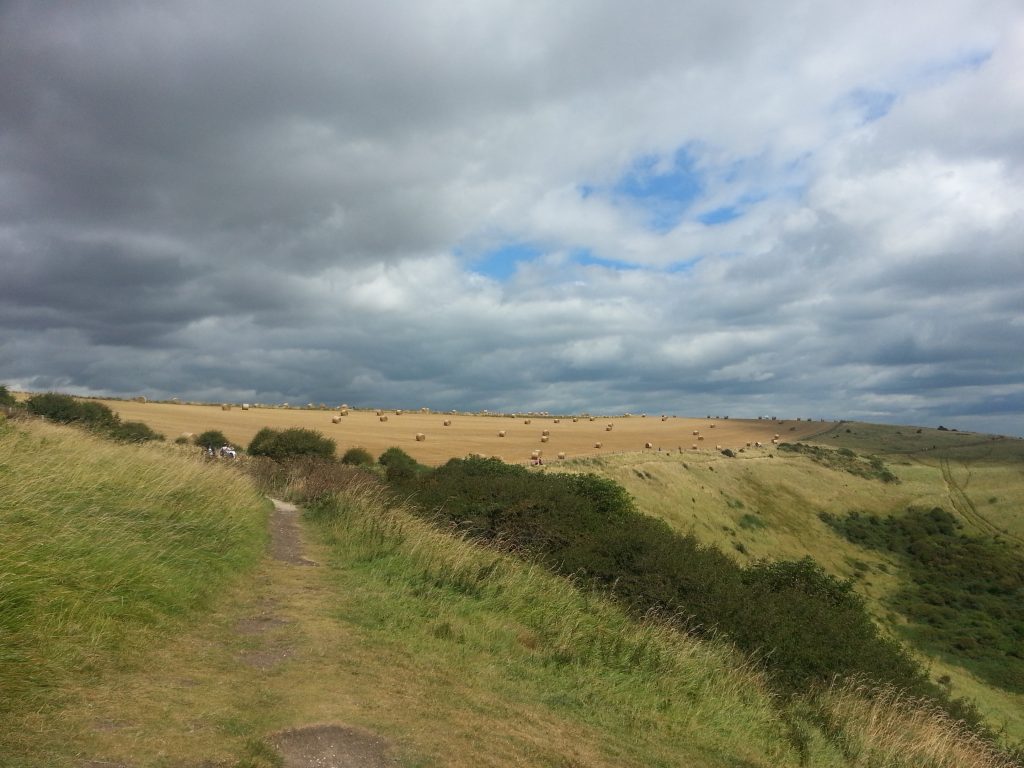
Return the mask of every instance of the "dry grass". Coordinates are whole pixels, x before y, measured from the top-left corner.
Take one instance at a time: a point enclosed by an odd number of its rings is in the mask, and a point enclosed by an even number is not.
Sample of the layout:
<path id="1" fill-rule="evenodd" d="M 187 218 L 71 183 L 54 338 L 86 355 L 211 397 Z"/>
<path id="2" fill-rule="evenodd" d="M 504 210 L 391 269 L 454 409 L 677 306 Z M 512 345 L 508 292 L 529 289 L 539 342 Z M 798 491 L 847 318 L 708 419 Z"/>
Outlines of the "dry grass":
<path id="1" fill-rule="evenodd" d="M 852 767 L 879 768 L 1019 768 L 1018 764 L 1009 758 L 999 754 L 941 711 L 925 702 L 903 697 L 898 691 L 870 689 L 847 683 L 830 689 L 821 696 L 819 704 L 827 714 L 843 752 Z"/>

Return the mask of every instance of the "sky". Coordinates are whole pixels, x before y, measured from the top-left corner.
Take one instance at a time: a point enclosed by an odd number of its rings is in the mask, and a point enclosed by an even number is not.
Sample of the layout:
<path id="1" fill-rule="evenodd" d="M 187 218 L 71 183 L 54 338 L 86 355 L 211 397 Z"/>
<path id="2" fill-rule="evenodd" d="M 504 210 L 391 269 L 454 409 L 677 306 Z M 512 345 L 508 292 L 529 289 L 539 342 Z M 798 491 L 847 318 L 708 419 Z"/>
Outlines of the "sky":
<path id="1" fill-rule="evenodd" d="M 187 0 L 152 2 L 0 0 L 0 382 L 13 389 L 208 401 L 318 403 L 435 409 L 845 418 L 1024 435 L 1024 8 L 1018 0 L 794 1 L 394 0 L 386 3 Z"/>

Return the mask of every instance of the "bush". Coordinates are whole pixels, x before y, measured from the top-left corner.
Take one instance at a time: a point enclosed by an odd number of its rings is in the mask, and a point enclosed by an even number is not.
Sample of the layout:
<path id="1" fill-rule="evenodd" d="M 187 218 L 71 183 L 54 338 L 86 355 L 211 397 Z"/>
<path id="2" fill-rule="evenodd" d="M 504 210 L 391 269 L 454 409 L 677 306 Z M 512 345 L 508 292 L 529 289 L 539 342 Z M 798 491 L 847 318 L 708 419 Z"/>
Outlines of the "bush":
<path id="1" fill-rule="evenodd" d="M 292 428 L 280 431 L 265 427 L 258 432 L 250 443 L 248 451 L 251 455 L 266 456 L 277 461 L 303 456 L 317 456 L 328 459 L 333 459 L 336 446 L 334 441 L 313 430 L 301 428 Z"/>
<path id="2" fill-rule="evenodd" d="M 0 385 L 0 407 L 13 407 L 17 405 L 16 399 L 12 393 L 10 393 L 5 385 Z"/>
<path id="3" fill-rule="evenodd" d="M 42 416 L 59 423 L 78 423 L 93 427 L 107 427 L 115 424 L 119 420 L 112 410 L 100 402 L 79 401 L 70 396 L 51 392 L 31 396 L 26 402 L 27 409 L 35 415 Z"/>
<path id="4" fill-rule="evenodd" d="M 377 461 L 385 468 L 388 482 L 397 485 L 405 484 L 415 479 L 420 466 L 409 454 L 396 447 L 392 447 L 383 452 Z"/>
<path id="5" fill-rule="evenodd" d="M 162 440 L 163 436 L 153 431 L 145 424 L 138 422 L 124 422 L 106 405 L 93 401 L 80 401 L 70 396 L 56 393 L 46 393 L 31 396 L 26 402 L 27 409 L 33 414 L 47 418 L 54 422 L 84 426 L 106 437 L 123 442 L 142 442 L 155 439 Z"/>
<path id="6" fill-rule="evenodd" d="M 207 430 L 195 437 L 194 442 L 196 445 L 206 449 L 217 449 L 225 445 L 232 445 L 227 437 L 220 430 Z"/>
<path id="7" fill-rule="evenodd" d="M 856 676 L 880 684 L 890 684 L 917 694 L 931 693 L 922 669 L 896 643 L 881 636 L 850 584 L 835 580 L 809 559 L 794 562 L 758 563 L 745 569 L 715 547 L 702 545 L 693 536 L 676 534 L 665 522 L 638 513 L 626 491 L 612 480 L 594 475 L 540 474 L 493 459 L 472 458 L 451 461 L 437 469 L 401 479 L 399 491 L 416 499 L 425 517 L 444 520 L 463 533 L 533 557 L 563 575 L 578 578 L 605 589 L 638 616 L 661 614 L 685 631 L 725 635 L 746 652 L 761 657 L 777 691 L 795 694 L 838 677 Z M 403 452 L 393 449 L 380 459 L 389 466 L 404 466 Z"/>
<path id="8" fill-rule="evenodd" d="M 359 447 L 354 447 L 347 450 L 340 460 L 342 464 L 358 466 L 368 466 L 373 464 L 374 460 L 372 456 L 365 448 Z"/>
<path id="9" fill-rule="evenodd" d="M 127 421 L 117 423 L 107 431 L 108 436 L 119 442 L 134 443 L 139 443 L 154 440 L 164 440 L 164 435 L 157 433 L 144 423 L 140 422 Z"/>

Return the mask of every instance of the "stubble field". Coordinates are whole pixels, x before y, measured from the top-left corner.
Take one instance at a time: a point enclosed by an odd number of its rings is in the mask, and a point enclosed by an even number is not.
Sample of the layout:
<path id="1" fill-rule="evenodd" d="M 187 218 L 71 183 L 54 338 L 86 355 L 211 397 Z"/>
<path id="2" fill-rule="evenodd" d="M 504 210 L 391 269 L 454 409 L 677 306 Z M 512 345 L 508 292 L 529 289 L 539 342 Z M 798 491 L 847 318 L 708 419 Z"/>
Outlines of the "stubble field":
<path id="1" fill-rule="evenodd" d="M 245 447 L 260 428 L 283 429 L 293 427 L 314 429 L 336 441 L 339 454 L 358 445 L 377 455 L 395 445 L 426 465 L 438 465 L 453 457 L 463 457 L 472 453 L 499 457 L 506 462 L 530 462 L 532 451 L 541 451 L 542 460 L 555 462 L 560 452 L 568 459 L 647 450 L 655 452 L 707 452 L 727 448 L 737 450 L 759 441 L 770 449 L 776 434 L 781 442 L 807 439 L 834 424 L 801 420 L 687 418 L 662 415 L 602 417 L 539 417 L 488 415 L 382 411 L 388 420 L 382 421 L 375 410 L 351 410 L 332 424 L 339 411 L 257 407 L 222 410 L 220 406 L 105 400 L 106 404 L 126 420 L 143 422 L 172 440 L 184 433 L 198 433 L 213 429 L 222 431 L 233 443 Z M 415 439 L 418 432 L 426 436 L 422 442 Z M 549 431 L 548 441 L 541 441 L 545 430 Z"/>

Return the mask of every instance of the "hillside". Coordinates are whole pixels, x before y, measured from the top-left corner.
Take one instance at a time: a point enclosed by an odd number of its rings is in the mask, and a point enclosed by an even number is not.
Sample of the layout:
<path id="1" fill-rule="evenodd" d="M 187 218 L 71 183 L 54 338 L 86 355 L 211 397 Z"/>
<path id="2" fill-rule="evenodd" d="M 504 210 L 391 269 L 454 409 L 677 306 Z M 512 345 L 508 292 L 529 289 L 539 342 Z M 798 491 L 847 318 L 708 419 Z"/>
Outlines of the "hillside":
<path id="1" fill-rule="evenodd" d="M 19 421 L 0 425 L 4 531 L 22 531 L 5 549 L 3 611 L 27 657 L 51 657 L 50 636 L 70 663 L 43 678 L 15 670 L 2 680 L 8 691 L 34 692 L 0 717 L 0 750 L 11 768 L 52 766 L 162 766 L 258 768 L 319 765 L 307 750 L 325 740 L 335 749 L 361 750 L 369 765 L 422 766 L 855 766 L 1008 766 L 926 709 L 856 689 L 832 688 L 811 698 L 781 700 L 745 658 L 713 638 L 693 639 L 652 618 L 640 622 L 605 597 L 504 552 L 447 535 L 395 502 L 372 473 L 335 467 L 327 496 L 323 477 L 291 473 L 286 491 L 300 501 L 312 492 L 319 500 L 303 521 L 281 505 L 271 519 L 269 550 L 255 562 L 253 544 L 261 541 L 265 510 L 248 482 L 224 463 L 197 461 L 187 448 L 170 445 L 122 446 L 103 443 L 77 430 Z M 76 610 L 19 611 L 28 603 Z M 96 610 L 95 605 L 117 606 L 115 615 Z M 61 632 L 54 617 L 69 618 Z"/>
<path id="2" fill-rule="evenodd" d="M 910 578 L 907 562 L 892 551 L 855 545 L 821 519 L 824 513 L 841 520 L 852 512 L 882 518 L 905 516 L 908 509 L 942 508 L 961 519 L 964 535 L 1001 541 L 1017 552 L 1024 529 L 1024 440 L 940 430 L 844 423 L 813 439 L 832 458 L 846 461 L 839 449 L 852 451 L 859 466 L 870 469 L 869 458 L 876 455 L 899 482 L 886 482 L 848 472 L 841 464 L 818 461 L 808 453 L 780 450 L 758 457 L 637 455 L 583 460 L 572 465 L 616 479 L 636 500 L 640 509 L 731 553 L 739 562 L 810 556 L 836 576 L 852 580 L 884 627 L 905 640 L 913 627 L 896 605 Z M 975 698 L 995 728 L 1005 727 L 1015 740 L 1024 738 L 1024 695 L 983 681 L 969 659 L 918 645 L 918 650 L 931 666 L 934 678 L 947 680 L 954 694 Z"/>

